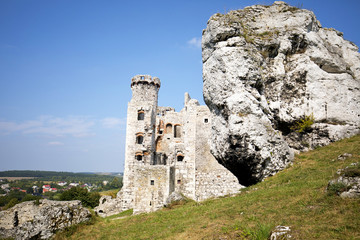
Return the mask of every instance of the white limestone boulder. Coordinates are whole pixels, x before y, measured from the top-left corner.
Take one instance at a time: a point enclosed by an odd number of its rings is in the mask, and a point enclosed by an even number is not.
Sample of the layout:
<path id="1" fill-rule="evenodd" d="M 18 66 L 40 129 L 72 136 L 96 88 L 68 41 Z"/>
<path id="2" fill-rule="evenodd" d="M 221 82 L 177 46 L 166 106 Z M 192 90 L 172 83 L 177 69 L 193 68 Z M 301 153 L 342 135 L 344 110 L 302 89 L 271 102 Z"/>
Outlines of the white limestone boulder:
<path id="1" fill-rule="evenodd" d="M 0 238 L 29 239 L 48 239 L 52 237 L 55 232 L 75 224 L 90 220 L 91 216 L 90 211 L 82 206 L 80 201 L 76 200 L 72 201 L 52 201 L 44 199 L 37 204 L 36 201 L 29 201 L 17 204 L 13 207 L 7 210 L 0 212 Z"/>
<path id="2" fill-rule="evenodd" d="M 311 11 L 290 6 L 283 2 L 276 2 L 271 6 L 257 5 L 230 12 L 226 15 L 216 14 L 209 19 L 207 27 L 203 32 L 202 43 L 204 98 L 212 113 L 212 140 L 211 151 L 218 161 L 234 173 L 242 185 L 250 185 L 267 177 L 286 167 L 292 161 L 294 152 L 308 150 L 359 133 L 360 115 L 360 56 L 357 46 L 343 38 L 342 33 L 332 29 L 322 28 L 319 22 Z M 311 120 L 310 124 L 302 130 L 295 127 L 306 117 Z"/>

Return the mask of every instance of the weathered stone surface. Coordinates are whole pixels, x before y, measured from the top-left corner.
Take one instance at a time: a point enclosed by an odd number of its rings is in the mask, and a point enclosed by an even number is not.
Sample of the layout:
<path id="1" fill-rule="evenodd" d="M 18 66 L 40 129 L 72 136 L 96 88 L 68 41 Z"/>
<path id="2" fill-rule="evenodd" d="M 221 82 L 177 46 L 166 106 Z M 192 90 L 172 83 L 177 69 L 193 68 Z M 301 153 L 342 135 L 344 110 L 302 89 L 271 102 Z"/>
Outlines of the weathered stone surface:
<path id="1" fill-rule="evenodd" d="M 171 204 L 173 202 L 182 201 L 180 200 L 185 200 L 185 198 L 181 193 L 177 192 L 172 192 L 168 197 L 165 202 L 165 206 L 167 206 Z"/>
<path id="2" fill-rule="evenodd" d="M 121 197 L 112 198 L 111 196 L 102 196 L 99 201 L 99 206 L 95 207 L 94 209 L 95 213 L 102 217 L 105 217 L 117 214 L 121 212 L 122 210 L 122 204 Z"/>
<path id="3" fill-rule="evenodd" d="M 359 163 L 354 163 L 344 169 L 340 169 L 336 172 L 341 176 L 333 180 L 329 181 L 327 189 L 329 190 L 332 186 L 336 185 L 337 187 L 337 194 L 342 198 L 360 198 L 360 168 Z M 341 154 L 339 157 L 342 156 Z"/>
<path id="4" fill-rule="evenodd" d="M 292 239 L 291 232 L 291 230 L 289 226 L 276 226 L 274 230 L 272 231 L 270 235 L 269 240 L 285 240 Z"/>
<path id="5" fill-rule="evenodd" d="M 215 14 L 209 19 L 207 27 L 203 32 L 202 44 L 203 66 L 204 98 L 212 114 L 212 133 L 211 150 L 218 161 L 232 171 L 238 178 L 241 184 L 248 185 L 261 180 L 286 167 L 293 159 L 293 152 L 308 150 L 359 133 L 360 115 L 360 56 L 357 46 L 343 38 L 341 33 L 333 29 L 322 28 L 311 11 L 292 7 L 283 2 L 276 2 L 271 6 L 258 5 L 231 12 L 225 15 Z M 296 124 L 306 117 L 310 120 L 307 127 L 295 129 Z"/>
<path id="6" fill-rule="evenodd" d="M 48 239 L 58 230 L 63 229 L 72 225 L 89 220 L 92 214 L 86 208 L 82 207 L 81 202 L 76 200 L 74 201 L 52 201 L 43 199 L 37 206 L 36 201 L 31 201 L 20 203 L 9 209 L 0 212 L 0 238 L 31 239 Z"/>

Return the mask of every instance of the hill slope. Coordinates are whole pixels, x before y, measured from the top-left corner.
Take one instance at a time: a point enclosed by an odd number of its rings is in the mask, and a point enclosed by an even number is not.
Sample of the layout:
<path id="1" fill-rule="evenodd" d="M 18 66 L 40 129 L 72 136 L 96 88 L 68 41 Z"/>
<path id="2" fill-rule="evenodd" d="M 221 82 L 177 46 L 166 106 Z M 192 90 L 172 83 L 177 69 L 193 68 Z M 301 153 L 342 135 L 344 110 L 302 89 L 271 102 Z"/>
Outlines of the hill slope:
<path id="1" fill-rule="evenodd" d="M 144 214 L 117 219 L 113 217 L 102 219 L 96 219 L 92 225 L 83 225 L 58 235 L 55 239 L 194 239 L 266 239 L 273 228 L 278 225 L 284 225 L 291 226 L 293 239 L 360 239 L 360 200 L 342 199 L 336 195 L 331 195 L 325 191 L 328 181 L 336 176 L 337 169 L 347 167 L 351 162 L 360 162 L 360 136 L 356 136 L 297 156 L 292 166 L 260 183 L 245 189 L 239 196 L 216 199 L 198 203 L 191 201 L 177 205 L 149 214 Z M 351 153 L 353 156 L 343 161 L 336 159 L 342 153 Z"/>

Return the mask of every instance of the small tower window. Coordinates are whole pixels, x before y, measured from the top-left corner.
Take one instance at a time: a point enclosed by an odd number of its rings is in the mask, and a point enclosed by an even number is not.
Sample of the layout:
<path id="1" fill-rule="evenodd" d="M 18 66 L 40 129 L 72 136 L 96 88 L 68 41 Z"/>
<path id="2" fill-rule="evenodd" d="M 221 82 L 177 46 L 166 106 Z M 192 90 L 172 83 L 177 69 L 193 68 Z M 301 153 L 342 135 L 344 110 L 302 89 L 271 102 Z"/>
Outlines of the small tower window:
<path id="1" fill-rule="evenodd" d="M 143 110 L 139 110 L 138 113 L 138 120 L 144 120 L 144 111 Z"/>
<path id="2" fill-rule="evenodd" d="M 174 132 L 174 137 L 176 138 L 180 138 L 181 136 L 181 126 L 179 125 L 175 125 Z"/>
<path id="3" fill-rule="evenodd" d="M 182 162 L 184 158 L 184 156 L 182 155 L 178 155 L 177 157 L 177 161 L 180 162 Z"/>
<path id="4" fill-rule="evenodd" d="M 143 135 L 138 135 L 136 138 L 136 143 L 138 144 L 142 144 L 144 139 Z"/>
<path id="5" fill-rule="evenodd" d="M 177 184 L 181 184 L 181 180 L 179 178 L 177 181 Z"/>
<path id="6" fill-rule="evenodd" d="M 154 180 L 151 180 L 150 183 L 150 185 L 154 185 Z"/>
<path id="7" fill-rule="evenodd" d="M 205 118 L 204 121 L 204 123 L 208 123 L 209 119 L 208 121 L 208 118 Z"/>
<path id="8" fill-rule="evenodd" d="M 166 123 L 166 133 L 169 133 L 167 134 L 172 133 L 172 124 L 168 123 L 167 125 Z"/>
<path id="9" fill-rule="evenodd" d="M 143 157 L 142 153 L 139 152 L 135 154 L 135 159 L 139 161 L 140 161 L 144 158 Z"/>

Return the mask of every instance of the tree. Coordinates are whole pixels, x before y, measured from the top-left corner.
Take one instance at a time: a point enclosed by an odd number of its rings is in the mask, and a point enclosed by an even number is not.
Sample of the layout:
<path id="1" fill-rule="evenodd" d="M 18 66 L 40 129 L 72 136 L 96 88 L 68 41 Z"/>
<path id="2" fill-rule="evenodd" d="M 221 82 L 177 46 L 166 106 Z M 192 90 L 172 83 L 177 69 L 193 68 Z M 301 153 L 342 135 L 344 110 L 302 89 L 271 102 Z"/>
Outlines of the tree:
<path id="1" fill-rule="evenodd" d="M 100 196 L 100 194 L 98 193 L 89 193 L 87 189 L 83 188 L 79 187 L 74 187 L 68 190 L 63 192 L 60 196 L 60 200 L 65 201 L 76 200 L 80 200 L 84 206 L 93 208 L 97 206 L 99 202 Z"/>
<path id="2" fill-rule="evenodd" d="M 111 188 L 121 188 L 122 186 L 122 180 L 116 177 L 115 177 L 110 184 Z"/>

